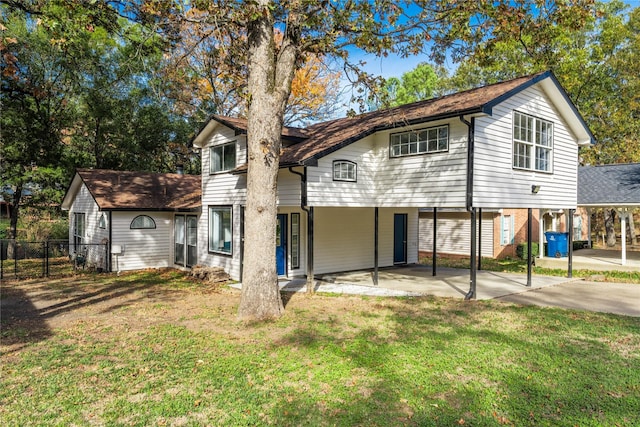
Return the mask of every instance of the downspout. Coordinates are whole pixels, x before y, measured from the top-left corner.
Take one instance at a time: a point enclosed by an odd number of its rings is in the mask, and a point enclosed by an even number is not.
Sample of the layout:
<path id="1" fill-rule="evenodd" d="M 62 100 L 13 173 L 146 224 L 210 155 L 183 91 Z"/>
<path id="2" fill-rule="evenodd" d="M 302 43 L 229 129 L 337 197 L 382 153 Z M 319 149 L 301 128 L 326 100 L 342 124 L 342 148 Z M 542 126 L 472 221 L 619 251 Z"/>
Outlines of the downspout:
<path id="1" fill-rule="evenodd" d="M 112 272 L 112 211 L 109 211 L 109 220 L 108 218 L 109 226 L 108 247 L 108 252 L 107 256 L 108 262 L 108 266 L 107 270 L 109 273 Z"/>
<path id="2" fill-rule="evenodd" d="M 477 225 L 476 210 L 473 206 L 473 182 L 474 160 L 474 149 L 475 139 L 474 135 L 475 125 L 475 119 L 473 116 L 468 122 L 462 114 L 459 118 L 468 128 L 467 172 L 466 195 L 466 210 L 470 212 L 471 222 L 471 243 L 470 266 L 470 288 L 468 292 L 465 296 L 465 300 L 476 299 L 476 279 L 477 275 L 476 254 L 476 241 Z"/>
<path id="3" fill-rule="evenodd" d="M 314 243 L 313 238 L 313 207 L 308 207 L 307 188 L 307 169 L 305 165 L 303 174 L 294 170 L 292 166 L 287 169 L 293 174 L 300 176 L 301 180 L 301 192 L 300 207 L 307 215 L 307 274 L 307 293 L 311 294 L 314 293 L 313 256 L 313 247 Z"/>

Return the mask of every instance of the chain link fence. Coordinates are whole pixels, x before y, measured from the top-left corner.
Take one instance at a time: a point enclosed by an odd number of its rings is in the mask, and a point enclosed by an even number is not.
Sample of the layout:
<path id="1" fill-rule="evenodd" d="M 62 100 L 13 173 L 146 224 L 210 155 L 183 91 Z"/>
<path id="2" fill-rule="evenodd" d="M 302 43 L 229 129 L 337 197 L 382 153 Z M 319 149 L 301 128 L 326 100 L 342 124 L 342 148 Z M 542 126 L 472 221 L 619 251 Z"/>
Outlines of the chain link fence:
<path id="1" fill-rule="evenodd" d="M 64 240 L 52 240 L 36 242 L 6 240 L 0 240 L 0 279 L 25 279 L 30 278 L 63 276 L 72 274 L 78 270 L 92 269 L 98 271 L 108 271 L 108 244 L 83 244 L 75 246 Z"/>

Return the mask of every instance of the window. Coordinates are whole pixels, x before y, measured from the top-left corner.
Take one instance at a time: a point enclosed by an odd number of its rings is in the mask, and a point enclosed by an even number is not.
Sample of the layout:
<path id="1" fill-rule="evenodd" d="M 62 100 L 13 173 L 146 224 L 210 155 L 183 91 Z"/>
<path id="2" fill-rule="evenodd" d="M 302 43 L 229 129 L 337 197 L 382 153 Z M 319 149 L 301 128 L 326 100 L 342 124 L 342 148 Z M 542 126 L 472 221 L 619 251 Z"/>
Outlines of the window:
<path id="1" fill-rule="evenodd" d="M 291 260 L 292 268 L 300 268 L 300 213 L 292 213 L 291 216 Z"/>
<path id="2" fill-rule="evenodd" d="M 513 168 L 533 170 L 545 172 L 551 172 L 552 162 L 553 138 L 553 123 L 531 116 L 517 112 L 513 113 Z"/>
<path id="3" fill-rule="evenodd" d="M 150 217 L 146 215 L 139 215 L 133 219 L 130 225 L 130 229 L 155 229 L 156 225 L 155 221 Z"/>
<path id="4" fill-rule="evenodd" d="M 510 215 L 502 215 L 501 218 L 501 235 L 500 240 L 502 246 L 510 245 L 514 243 L 514 216 Z"/>
<path id="5" fill-rule="evenodd" d="M 333 181 L 350 181 L 355 182 L 357 179 L 357 164 L 349 161 L 339 160 L 333 161 Z"/>
<path id="6" fill-rule="evenodd" d="M 99 219 L 99 221 L 98 225 L 100 229 L 105 229 L 106 227 L 106 219 L 104 213 L 102 213 Z"/>
<path id="7" fill-rule="evenodd" d="M 580 215 L 574 215 L 573 220 L 573 239 L 576 240 L 582 240 L 582 216 Z"/>
<path id="8" fill-rule="evenodd" d="M 414 131 L 392 134 L 390 136 L 390 141 L 391 157 L 397 157 L 418 154 L 443 152 L 448 150 L 448 125 Z"/>
<path id="9" fill-rule="evenodd" d="M 218 252 L 226 254 L 232 254 L 232 207 L 209 207 L 209 251 L 214 252 Z"/>
<path id="10" fill-rule="evenodd" d="M 233 142 L 216 146 L 210 148 L 210 172 L 214 173 L 232 170 L 236 167 L 236 141 Z"/>
<path id="11" fill-rule="evenodd" d="M 85 213 L 74 213 L 73 238 L 74 244 L 74 248 L 76 251 L 79 250 L 79 246 L 82 245 L 85 234 Z"/>

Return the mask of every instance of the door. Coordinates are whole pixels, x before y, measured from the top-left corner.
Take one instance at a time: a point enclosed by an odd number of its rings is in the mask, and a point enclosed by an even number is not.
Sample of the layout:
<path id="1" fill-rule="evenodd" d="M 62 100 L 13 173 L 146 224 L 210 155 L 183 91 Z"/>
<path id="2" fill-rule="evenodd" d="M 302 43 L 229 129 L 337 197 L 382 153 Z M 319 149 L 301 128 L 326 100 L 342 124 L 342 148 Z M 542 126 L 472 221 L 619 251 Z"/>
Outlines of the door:
<path id="1" fill-rule="evenodd" d="M 176 215 L 174 219 L 174 264 L 181 265 L 187 267 L 191 267 L 197 264 L 197 216 L 192 216 Z"/>
<path id="2" fill-rule="evenodd" d="M 174 219 L 174 263 L 178 265 L 184 265 L 185 257 L 184 258 L 185 250 L 185 216 L 181 215 L 176 215 Z"/>
<path id="3" fill-rule="evenodd" d="M 286 260 L 287 256 L 286 249 L 286 241 L 287 219 L 287 214 L 278 214 L 277 217 L 276 244 L 276 261 L 277 273 L 280 277 L 286 275 Z"/>
<path id="4" fill-rule="evenodd" d="M 186 266 L 191 267 L 197 264 L 197 216 L 187 216 L 186 223 L 186 241 L 187 245 L 186 254 Z"/>
<path id="5" fill-rule="evenodd" d="M 405 264 L 407 261 L 407 214 L 394 214 L 394 264 Z"/>

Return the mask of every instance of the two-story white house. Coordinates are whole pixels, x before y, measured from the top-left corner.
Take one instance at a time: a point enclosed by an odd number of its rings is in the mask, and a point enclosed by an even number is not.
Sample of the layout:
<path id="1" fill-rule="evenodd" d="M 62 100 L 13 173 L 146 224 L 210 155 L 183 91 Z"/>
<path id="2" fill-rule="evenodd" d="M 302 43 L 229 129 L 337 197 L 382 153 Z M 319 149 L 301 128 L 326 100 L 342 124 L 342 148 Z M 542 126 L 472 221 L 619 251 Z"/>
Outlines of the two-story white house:
<path id="1" fill-rule="evenodd" d="M 421 102 L 316 124 L 303 129 L 285 127 L 278 180 L 278 232 L 276 248 L 264 248 L 276 251 L 278 274 L 289 277 L 382 267 L 418 262 L 419 209 L 462 209 L 473 214 L 479 209 L 529 208 L 546 210 L 575 209 L 577 201 L 578 146 L 592 142 L 593 136 L 553 73 L 546 72 Z M 198 259 L 201 264 L 223 267 L 235 280 L 241 280 L 243 259 L 243 209 L 246 198 L 246 162 L 247 144 L 246 120 L 213 115 L 194 139 L 194 145 L 202 150 L 202 211 L 198 230 L 199 240 Z"/>

